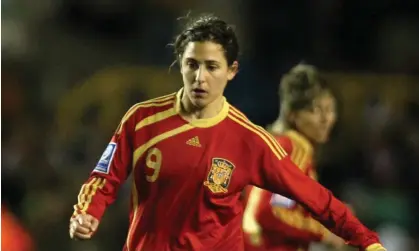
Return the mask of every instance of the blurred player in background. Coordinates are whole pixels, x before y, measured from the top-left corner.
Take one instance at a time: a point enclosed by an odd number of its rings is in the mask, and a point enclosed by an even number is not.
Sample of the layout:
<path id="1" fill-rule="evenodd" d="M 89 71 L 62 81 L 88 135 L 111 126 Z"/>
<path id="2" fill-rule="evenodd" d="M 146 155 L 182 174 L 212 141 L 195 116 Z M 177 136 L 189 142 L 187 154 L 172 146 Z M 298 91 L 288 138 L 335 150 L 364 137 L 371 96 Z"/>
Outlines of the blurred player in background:
<path id="1" fill-rule="evenodd" d="M 317 146 L 326 142 L 336 120 L 336 103 L 335 98 L 325 81 L 313 66 L 300 64 L 290 70 L 282 79 L 280 85 L 281 114 L 277 121 L 272 124 L 269 131 L 273 134 L 285 151 L 290 155 L 292 160 L 304 174 L 317 181 L 317 175 L 314 157 Z M 332 245 L 336 248 L 340 248 L 345 245 L 343 240 L 329 231 L 320 223 L 311 217 L 310 213 L 303 206 L 288 198 L 256 187 L 251 187 L 245 190 L 245 200 L 247 204 L 244 216 L 243 227 L 246 234 L 246 250 L 287 251 L 303 251 L 308 249 L 311 242 L 324 242 Z M 254 222 L 258 222 L 258 227 L 253 227 Z"/>
<path id="2" fill-rule="evenodd" d="M 187 25 L 174 42 L 174 53 L 179 63 L 184 85 L 179 92 L 134 105 L 125 115 L 105 151 L 88 179 L 82 187 L 70 221 L 70 237 L 76 239 L 90 239 L 96 230 L 107 206 L 114 201 L 118 190 L 129 174 L 133 174 L 130 225 L 124 250 L 161 251 L 191 250 L 210 251 L 219 250 L 244 251 L 243 233 L 241 228 L 243 209 L 240 194 L 247 185 L 255 185 L 293 198 L 303 205 L 334 231 L 362 250 L 385 250 L 379 243 L 378 236 L 360 223 L 340 201 L 333 197 L 329 191 L 302 173 L 274 138 L 263 129 L 253 124 L 240 112 L 228 103 L 223 95 L 227 83 L 234 78 L 238 70 L 238 60 L 239 47 L 233 27 L 216 17 L 210 15 L 200 17 Z"/>

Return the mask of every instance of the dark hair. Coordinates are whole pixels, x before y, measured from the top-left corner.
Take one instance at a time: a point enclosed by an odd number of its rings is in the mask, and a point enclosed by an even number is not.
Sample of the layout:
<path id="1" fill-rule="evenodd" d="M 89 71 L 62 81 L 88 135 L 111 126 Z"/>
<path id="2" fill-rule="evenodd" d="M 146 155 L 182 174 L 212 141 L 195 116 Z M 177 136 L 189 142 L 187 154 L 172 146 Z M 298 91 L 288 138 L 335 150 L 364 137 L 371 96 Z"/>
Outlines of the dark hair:
<path id="1" fill-rule="evenodd" d="M 214 15 L 210 14 L 203 14 L 195 18 L 186 18 L 189 20 L 181 33 L 177 35 L 173 44 L 175 57 L 176 61 L 180 61 L 186 47 L 189 42 L 201 42 L 210 41 L 219 44 L 223 47 L 228 65 L 230 65 L 238 59 L 239 49 L 238 41 L 233 27 Z"/>
<path id="2" fill-rule="evenodd" d="M 326 80 L 324 78 L 314 66 L 302 63 L 300 63 L 294 67 L 282 77 L 280 84 L 280 88 L 281 112 L 282 116 L 286 116 L 290 112 L 310 108 L 313 103 L 313 100 L 324 93 L 328 93 L 333 95 L 327 84 Z"/>

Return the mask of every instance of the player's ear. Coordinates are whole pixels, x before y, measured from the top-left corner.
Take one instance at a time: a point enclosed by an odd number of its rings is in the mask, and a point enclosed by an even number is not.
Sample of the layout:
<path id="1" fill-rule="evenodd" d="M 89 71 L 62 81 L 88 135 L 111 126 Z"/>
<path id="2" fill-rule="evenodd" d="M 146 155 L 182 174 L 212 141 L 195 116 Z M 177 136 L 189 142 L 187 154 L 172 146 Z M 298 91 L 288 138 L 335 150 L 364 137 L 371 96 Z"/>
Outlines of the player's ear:
<path id="1" fill-rule="evenodd" d="M 238 73 L 239 65 L 238 61 L 234 61 L 232 64 L 232 65 L 229 66 L 227 78 L 229 81 L 233 79 L 236 75 Z"/>

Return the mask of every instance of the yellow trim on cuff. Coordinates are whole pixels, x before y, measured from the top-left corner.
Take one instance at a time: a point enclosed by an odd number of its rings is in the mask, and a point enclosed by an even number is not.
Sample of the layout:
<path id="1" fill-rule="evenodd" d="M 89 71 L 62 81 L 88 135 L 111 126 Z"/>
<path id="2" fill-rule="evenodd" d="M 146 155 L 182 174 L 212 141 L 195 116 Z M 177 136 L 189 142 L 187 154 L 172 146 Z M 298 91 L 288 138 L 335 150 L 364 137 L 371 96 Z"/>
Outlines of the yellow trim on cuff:
<path id="1" fill-rule="evenodd" d="M 387 251 L 381 244 L 377 243 L 370 245 L 364 250 L 367 251 Z"/>

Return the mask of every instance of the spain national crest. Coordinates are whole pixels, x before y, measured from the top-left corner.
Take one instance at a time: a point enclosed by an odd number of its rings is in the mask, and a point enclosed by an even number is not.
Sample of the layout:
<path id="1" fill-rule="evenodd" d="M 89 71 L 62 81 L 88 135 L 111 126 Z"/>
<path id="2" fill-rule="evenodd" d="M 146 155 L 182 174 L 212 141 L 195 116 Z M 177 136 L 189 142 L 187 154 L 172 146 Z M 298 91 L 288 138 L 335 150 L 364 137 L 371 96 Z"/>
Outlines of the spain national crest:
<path id="1" fill-rule="evenodd" d="M 227 193 L 229 184 L 231 179 L 234 168 L 235 168 L 234 164 L 227 160 L 222 158 L 213 158 L 212 160 L 211 167 L 207 179 L 204 183 L 204 185 L 208 187 L 213 193 Z"/>

